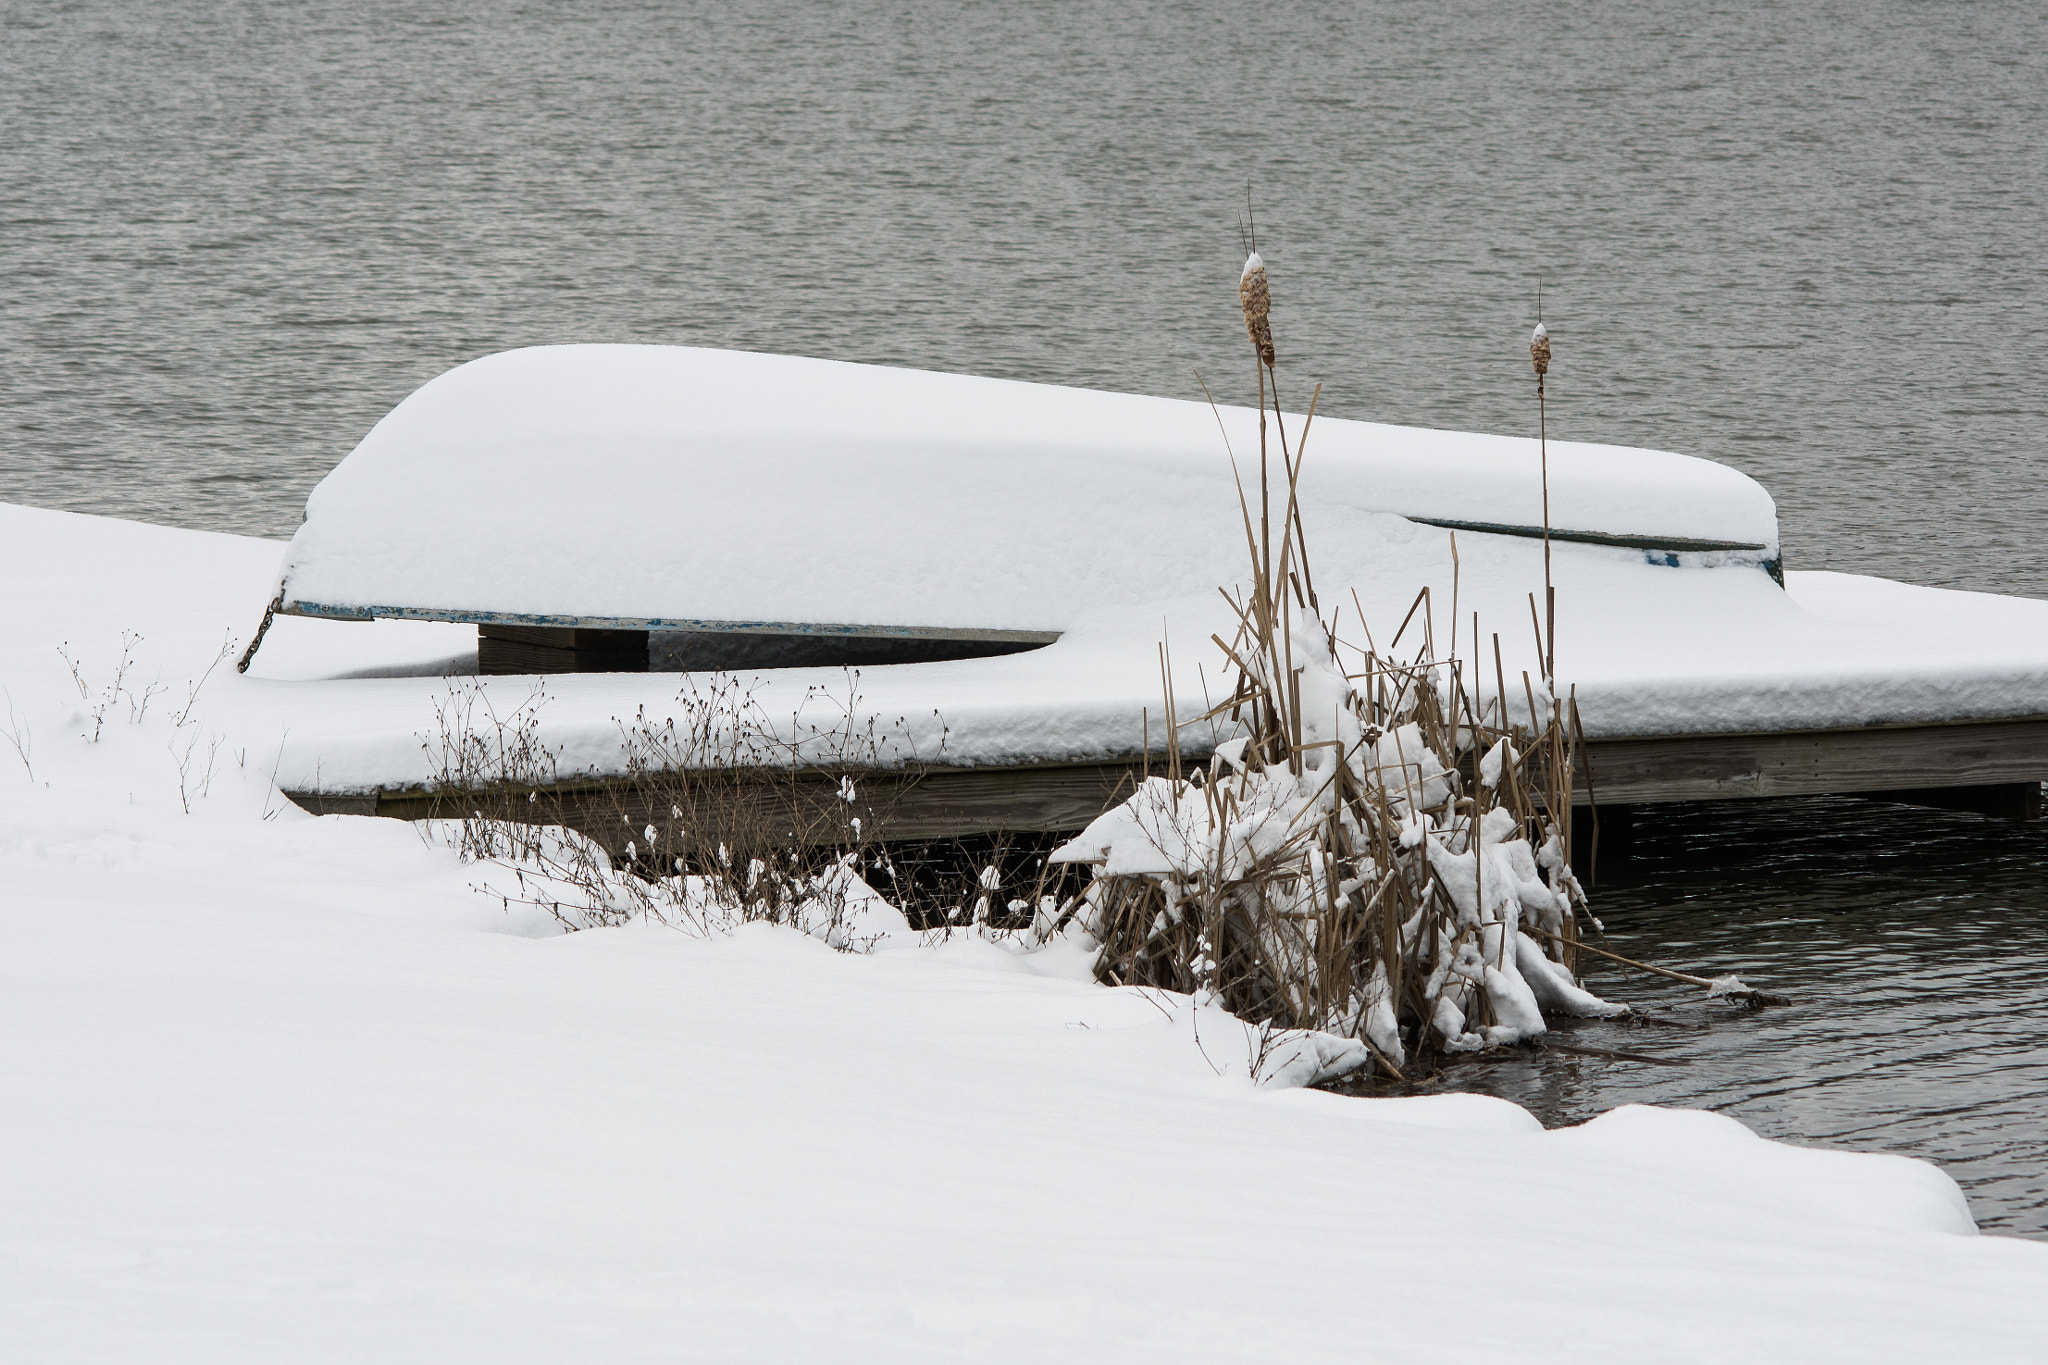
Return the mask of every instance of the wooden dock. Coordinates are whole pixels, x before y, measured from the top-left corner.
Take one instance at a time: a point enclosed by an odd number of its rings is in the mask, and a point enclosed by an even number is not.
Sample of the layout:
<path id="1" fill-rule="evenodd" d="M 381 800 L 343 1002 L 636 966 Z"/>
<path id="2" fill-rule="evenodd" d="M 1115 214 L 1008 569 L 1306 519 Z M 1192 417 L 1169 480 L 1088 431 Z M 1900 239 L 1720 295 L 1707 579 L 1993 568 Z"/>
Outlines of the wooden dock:
<path id="1" fill-rule="evenodd" d="M 1603 810 L 1673 802 L 1722 801 L 1831 794 L 1855 796 L 2019 819 L 2042 816 L 2042 783 L 2048 780 L 2048 717 L 2004 721 L 1749 734 L 1591 740 L 1578 788 L 1586 804 Z M 1050 834 L 1078 831 L 1161 764 L 1134 757 L 1114 761 L 986 767 L 948 767 L 864 776 L 857 807 L 887 841 L 918 841 L 1006 833 Z M 365 794 L 286 793 L 315 814 L 344 813 L 414 820 L 459 816 L 483 802 L 514 818 L 566 824 L 610 847 L 649 823 L 663 829 L 672 823 L 670 796 L 629 779 L 593 779 L 556 785 L 530 801 L 526 792 L 460 794 L 419 789 Z M 805 815 L 836 809 L 838 774 L 778 774 L 760 784 L 754 802 L 798 812 L 794 826 L 823 829 L 830 824 Z"/>

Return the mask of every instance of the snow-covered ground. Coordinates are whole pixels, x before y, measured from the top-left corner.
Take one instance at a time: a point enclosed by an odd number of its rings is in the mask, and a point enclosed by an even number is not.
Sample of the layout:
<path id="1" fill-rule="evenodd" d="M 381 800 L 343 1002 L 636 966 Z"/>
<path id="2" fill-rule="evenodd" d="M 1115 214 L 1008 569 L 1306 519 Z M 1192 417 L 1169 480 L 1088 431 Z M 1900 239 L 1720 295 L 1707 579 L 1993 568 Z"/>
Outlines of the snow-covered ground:
<path id="1" fill-rule="evenodd" d="M 461 657 L 467 632 L 433 625 L 282 622 L 266 679 L 207 665 L 251 628 L 279 564 L 276 544 L 0 507 L 0 1038 L 0 1358 L 29 1361 L 1190 1359 L 2024 1361 L 2048 1351 L 2048 1246 L 1975 1234 L 1956 1186 L 1929 1164 L 1766 1143 L 1726 1118 L 1634 1108 L 1549 1134 L 1513 1105 L 1473 1097 L 1371 1102 L 1251 1083 L 1244 1031 L 1179 1004 L 1089 985 L 1076 950 L 1025 953 L 967 937 L 933 950 L 901 936 L 862 957 L 771 927 L 706 940 L 650 925 L 563 935 L 472 890 L 481 873 L 398 822 L 303 815 L 272 786 L 287 731 L 337 735 L 428 685 L 419 677 L 287 682 Z M 130 670 L 110 697 L 127 630 Z"/>

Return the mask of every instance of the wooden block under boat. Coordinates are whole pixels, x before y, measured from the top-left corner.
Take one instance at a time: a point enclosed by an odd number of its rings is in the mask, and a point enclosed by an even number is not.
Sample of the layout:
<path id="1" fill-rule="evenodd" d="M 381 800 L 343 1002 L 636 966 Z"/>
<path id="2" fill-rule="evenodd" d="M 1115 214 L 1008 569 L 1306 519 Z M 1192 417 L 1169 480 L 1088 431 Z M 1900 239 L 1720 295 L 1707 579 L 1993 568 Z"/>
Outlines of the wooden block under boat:
<path id="1" fill-rule="evenodd" d="M 620 672 L 648 672 L 648 631 L 518 626 L 486 623 L 479 625 L 478 672 L 489 675 Z"/>

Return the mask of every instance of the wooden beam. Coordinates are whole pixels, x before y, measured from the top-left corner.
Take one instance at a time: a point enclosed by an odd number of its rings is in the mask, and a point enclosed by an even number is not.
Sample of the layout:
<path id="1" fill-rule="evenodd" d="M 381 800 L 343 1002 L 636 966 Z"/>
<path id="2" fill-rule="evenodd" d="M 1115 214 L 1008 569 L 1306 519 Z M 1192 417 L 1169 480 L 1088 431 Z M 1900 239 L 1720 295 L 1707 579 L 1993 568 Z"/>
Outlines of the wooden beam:
<path id="1" fill-rule="evenodd" d="M 682 822 L 715 836 L 721 824 L 750 824 L 764 818 L 787 824 L 806 842 L 835 841 L 848 815 L 858 815 L 886 839 L 911 841 L 1003 832 L 1076 832 L 1135 787 L 1141 768 L 1126 762 L 975 769 L 935 768 L 914 774 L 875 773 L 855 774 L 856 801 L 850 806 L 840 798 L 838 773 L 714 774 L 698 782 L 696 808 Z M 675 783 L 625 778 L 560 784 L 531 793 L 525 787 L 466 793 L 414 790 L 364 794 L 286 793 L 295 803 L 316 814 L 367 814 L 411 820 L 460 817 L 477 808 L 509 818 L 570 825 L 611 846 L 651 824 L 664 831 L 674 827 Z"/>
<path id="2" fill-rule="evenodd" d="M 1751 734 L 1596 740 L 1587 743 L 1593 790 L 1601 802 L 1648 803 L 1850 793 L 1918 788 L 1986 786 L 2048 781 L 2048 718 L 2009 721 Z"/>
<path id="3" fill-rule="evenodd" d="M 704 672 L 806 667 L 859 668 L 999 656 L 1044 647 L 1036 642 L 808 633 L 654 631 L 649 635 L 649 672 Z"/>
<path id="4" fill-rule="evenodd" d="M 1591 741 L 1587 747 L 1593 787 L 1602 809 L 1678 801 L 1713 801 L 1820 794 L 1854 794 L 2026 816 L 2040 811 L 2040 783 L 2048 777 L 2048 718 L 2017 721 L 1752 735 L 1689 736 Z M 860 801 L 851 809 L 838 799 L 837 773 L 724 775 L 746 794 L 716 797 L 717 820 L 751 818 L 777 808 L 795 826 L 826 830 L 856 812 L 886 839 L 925 840 L 995 832 L 1075 832 L 1132 789 L 1144 772 L 1142 759 L 1126 758 L 1104 762 L 929 769 L 915 774 L 873 772 L 855 775 Z M 666 830 L 673 821 L 662 783 L 620 778 L 557 784 L 529 802 L 527 790 L 450 794 L 418 790 L 339 795 L 288 791 L 293 801 L 316 813 L 371 814 L 406 819 L 451 818 L 492 800 L 519 818 L 569 824 L 612 846 L 650 823 Z"/>
<path id="5" fill-rule="evenodd" d="M 278 614 L 337 620 L 409 619 L 536 629 L 582 629 L 698 633 L 830 635 L 858 638 L 907 638 L 1008 643 L 1026 646 L 1049 644 L 1060 638 L 1060 631 L 978 627 L 935 627 L 877 624 L 728 620 L 693 618 L 588 616 L 501 612 L 462 608 L 427 608 L 386 605 L 335 605 L 292 599 L 278 608 Z"/>

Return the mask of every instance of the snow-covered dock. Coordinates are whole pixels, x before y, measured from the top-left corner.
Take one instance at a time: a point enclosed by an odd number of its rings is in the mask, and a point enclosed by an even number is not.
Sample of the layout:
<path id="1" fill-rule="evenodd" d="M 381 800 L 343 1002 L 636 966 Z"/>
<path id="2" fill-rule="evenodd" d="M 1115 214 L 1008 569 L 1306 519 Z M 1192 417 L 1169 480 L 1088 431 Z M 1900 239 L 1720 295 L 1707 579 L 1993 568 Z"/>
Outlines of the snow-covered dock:
<path id="1" fill-rule="evenodd" d="M 617 767 L 618 719 L 674 706 L 677 668 L 732 667 L 753 678 L 764 715 L 791 715 L 822 688 L 880 721 L 898 758 L 937 766 L 901 814 L 906 832 L 1072 827 L 1163 743 L 1160 643 L 1169 645 L 1180 716 L 1201 714 L 1217 674 L 1210 634 L 1232 632 L 1218 589 L 1242 576 L 1246 516 L 1257 518 L 1258 413 L 1247 409 L 795 358 L 670 347 L 566 345 L 488 356 L 436 379 L 395 409 L 315 491 L 282 567 L 282 617 L 463 623 L 481 631 L 480 672 L 551 673 L 543 726 L 567 773 L 601 784 Z M 1588 800 L 1617 803 L 1871 791 L 2017 814 L 2033 813 L 2048 769 L 2048 603 L 1782 568 L 1775 506 L 1760 485 L 1730 468 L 1684 455 L 1552 441 L 1549 451 L 1559 682 L 1574 689 L 1592 752 Z M 1304 521 L 1324 602 L 1343 602 L 1339 635 L 1388 650 L 1422 589 L 1429 595 L 1408 631 L 1475 659 L 1479 692 L 1518 701 L 1535 658 L 1530 595 L 1542 593 L 1541 490 L 1535 441 L 1317 418 L 1307 436 Z M 434 771 L 422 743 L 441 684 L 300 688 L 283 767 L 290 787 L 311 808 L 418 814 Z M 370 645 L 351 656 L 344 627 L 303 662 L 314 621 L 282 621 L 249 674 L 283 683 L 380 666 Z M 487 685 L 507 698 L 532 684 L 507 678 Z"/>

